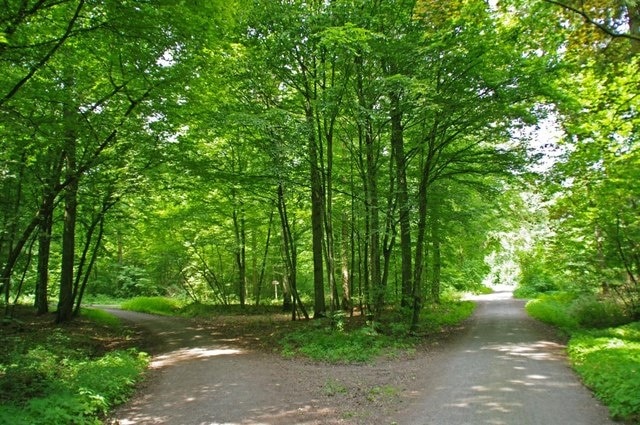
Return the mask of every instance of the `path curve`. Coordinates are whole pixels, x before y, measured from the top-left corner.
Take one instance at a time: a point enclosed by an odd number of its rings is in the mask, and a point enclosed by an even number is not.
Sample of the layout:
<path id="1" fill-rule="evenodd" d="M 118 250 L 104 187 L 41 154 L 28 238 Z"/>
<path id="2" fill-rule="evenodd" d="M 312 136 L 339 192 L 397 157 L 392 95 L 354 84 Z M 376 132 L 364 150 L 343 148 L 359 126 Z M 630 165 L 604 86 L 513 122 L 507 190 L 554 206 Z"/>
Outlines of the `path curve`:
<path id="1" fill-rule="evenodd" d="M 191 425 L 236 424 L 300 424 L 313 425 L 338 423 L 335 411 L 323 405 L 304 384 L 291 383 L 289 366 L 294 363 L 273 355 L 247 350 L 235 340 L 227 340 L 212 327 L 188 319 L 160 316 L 113 309 L 105 310 L 133 324 L 156 338 L 148 348 L 153 354 L 149 374 L 139 394 L 132 401 L 116 410 L 110 422 L 118 425 L 159 424 Z M 301 381 L 306 377 L 301 375 L 293 379 Z"/>
<path id="2" fill-rule="evenodd" d="M 310 362 L 283 359 L 276 355 L 249 350 L 235 341 L 223 339 L 216 329 L 190 320 L 114 310 L 109 311 L 146 329 L 159 338 L 153 346 L 152 372 L 139 395 L 115 413 L 113 422 L 122 425 L 153 424 L 216 425 L 302 424 L 306 425 L 337 424 L 460 425 L 464 424 L 517 425 L 537 424 L 544 425 L 612 425 L 605 410 L 581 384 L 568 365 L 564 350 L 551 329 L 529 318 L 524 311 L 524 302 L 512 299 L 510 292 L 499 292 L 491 295 L 475 297 L 478 309 L 461 330 L 438 344 L 430 346 L 410 358 L 383 360 L 367 365 L 327 365 Z M 395 390 L 384 396 L 384 388 Z M 329 383 L 334 390 L 326 391 Z"/>

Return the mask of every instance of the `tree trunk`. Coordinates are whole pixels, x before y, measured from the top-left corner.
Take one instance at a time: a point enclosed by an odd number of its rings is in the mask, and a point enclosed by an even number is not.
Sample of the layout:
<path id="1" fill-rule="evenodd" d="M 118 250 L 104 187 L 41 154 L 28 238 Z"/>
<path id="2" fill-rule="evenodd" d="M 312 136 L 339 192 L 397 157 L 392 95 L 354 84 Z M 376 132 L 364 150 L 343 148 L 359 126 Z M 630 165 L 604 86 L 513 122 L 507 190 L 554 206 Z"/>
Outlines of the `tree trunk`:
<path id="1" fill-rule="evenodd" d="M 60 281 L 60 290 L 57 317 L 56 321 L 59 323 L 70 321 L 72 317 L 74 302 L 73 294 L 74 280 L 75 252 L 75 237 L 77 213 L 77 198 L 78 182 L 75 180 L 66 188 L 62 246 L 61 274 Z M 68 163 L 69 170 L 74 170 L 75 159 L 73 153 L 68 153 L 69 156 Z"/>
<path id="2" fill-rule="evenodd" d="M 307 311 L 302 303 L 297 290 L 297 252 L 288 218 L 283 186 L 281 182 L 278 187 L 278 208 L 281 220 L 286 269 L 283 280 L 283 289 L 288 288 L 291 295 L 292 309 L 292 320 L 297 319 L 298 309 L 307 320 L 309 317 Z M 288 300 L 285 295 L 285 302 Z"/>
<path id="3" fill-rule="evenodd" d="M 259 274 L 256 284 L 255 293 L 255 304 L 258 305 L 260 304 L 265 272 L 269 250 L 271 237 L 272 227 L 274 214 L 274 210 L 272 206 L 269 220 L 267 236 Z"/>
<path id="4" fill-rule="evenodd" d="M 86 257 L 95 228 L 98 227 L 98 232 L 89 261 L 85 271 L 81 274 L 82 267 L 79 267 L 78 274 L 74 296 L 75 296 L 75 307 L 73 312 L 73 316 L 76 317 L 79 315 L 85 290 L 89 280 L 89 277 L 94 266 L 102 240 L 104 232 L 104 221 L 106 212 L 111 206 L 104 205 L 103 209 L 95 221 L 91 225 L 87 238 L 87 242 L 83 254 L 81 264 L 84 264 Z M 82 276 L 82 282 L 79 281 L 80 276 Z"/>
<path id="5" fill-rule="evenodd" d="M 47 313 L 49 309 L 48 302 L 49 267 L 50 251 L 52 235 L 53 219 L 53 202 L 43 201 L 41 221 L 39 225 L 39 239 L 37 280 L 36 285 L 35 301 L 34 305 L 39 316 Z M 45 198 L 49 198 L 48 194 Z"/>
<path id="6" fill-rule="evenodd" d="M 233 219 L 236 242 L 236 252 L 235 250 L 236 263 L 238 267 L 238 293 L 240 304 L 242 308 L 245 306 L 246 294 L 246 237 L 245 222 L 244 209 L 242 206 L 239 210 L 234 208 L 233 215 Z"/>
<path id="7" fill-rule="evenodd" d="M 308 136 L 308 149 L 310 165 L 311 191 L 311 215 L 312 237 L 313 273 L 314 295 L 314 318 L 326 317 L 325 295 L 324 292 L 323 242 L 323 209 L 321 171 L 318 164 L 318 150 L 315 131 L 314 118 L 314 113 L 311 105 L 308 100 L 305 108 Z"/>
<path id="8" fill-rule="evenodd" d="M 351 298 L 351 285 L 349 261 L 349 225 L 347 213 L 344 211 L 342 218 L 341 245 L 341 261 L 342 265 L 341 269 L 342 283 L 342 309 L 350 313 L 353 311 L 353 306 Z"/>
<path id="9" fill-rule="evenodd" d="M 76 154 L 77 145 L 76 124 L 76 113 L 73 104 L 69 101 L 63 105 L 63 115 L 65 130 L 65 156 L 66 178 L 70 183 L 64 191 L 64 208 L 60 286 L 56 323 L 69 322 L 72 318 L 74 300 L 73 296 L 75 257 L 75 238 L 77 214 L 77 197 L 79 184 L 77 171 Z M 73 77 L 65 80 L 71 97 L 73 91 Z"/>
<path id="10" fill-rule="evenodd" d="M 441 199 L 432 200 L 431 205 L 431 227 L 432 249 L 432 279 L 430 287 L 431 291 L 431 301 L 438 304 L 440 303 L 441 269 L 442 262 L 441 261 L 441 248 L 440 225 L 440 205 Z"/>
<path id="11" fill-rule="evenodd" d="M 409 307 L 412 294 L 412 249 L 411 240 L 410 207 L 406 174 L 407 165 L 407 161 L 404 149 L 404 142 L 402 120 L 402 113 L 399 103 L 399 95 L 394 92 L 390 96 L 392 105 L 391 118 L 392 131 L 391 136 L 392 154 L 395 158 L 397 186 L 397 201 L 399 212 L 400 236 L 401 264 L 401 275 L 402 279 L 401 292 L 401 307 Z"/>

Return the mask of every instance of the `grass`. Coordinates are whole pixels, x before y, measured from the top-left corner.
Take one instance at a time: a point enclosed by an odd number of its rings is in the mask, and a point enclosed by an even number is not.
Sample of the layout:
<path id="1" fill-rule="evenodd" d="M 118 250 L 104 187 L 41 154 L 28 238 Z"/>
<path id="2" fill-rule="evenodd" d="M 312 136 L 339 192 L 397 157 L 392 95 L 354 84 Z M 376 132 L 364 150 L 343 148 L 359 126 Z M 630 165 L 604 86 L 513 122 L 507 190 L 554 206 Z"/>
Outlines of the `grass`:
<path id="1" fill-rule="evenodd" d="M 109 410 L 126 399 L 132 392 L 148 362 L 145 354 L 126 348 L 132 342 L 115 317 L 96 310 L 83 310 L 82 316 L 72 323 L 61 327 L 53 326 L 53 316 L 34 316 L 29 308 L 20 308 L 14 321 L 10 324 L 0 327 L 0 332 L 3 342 L 0 352 L 0 423 L 39 425 L 37 424 L 98 424 Z"/>
<path id="2" fill-rule="evenodd" d="M 120 306 L 122 309 L 152 314 L 163 315 L 178 315 L 181 309 L 184 305 L 184 303 L 175 299 L 164 297 L 136 297 L 123 302 Z"/>
<path id="3" fill-rule="evenodd" d="M 527 303 L 526 307 L 529 314 L 538 319 L 558 327 L 570 337 L 567 350 L 572 365 L 583 381 L 608 408 L 612 417 L 640 424 L 640 322 L 622 324 L 627 320 L 619 307 L 609 301 L 600 301 L 591 296 L 580 296 L 562 293 L 544 295 Z"/>

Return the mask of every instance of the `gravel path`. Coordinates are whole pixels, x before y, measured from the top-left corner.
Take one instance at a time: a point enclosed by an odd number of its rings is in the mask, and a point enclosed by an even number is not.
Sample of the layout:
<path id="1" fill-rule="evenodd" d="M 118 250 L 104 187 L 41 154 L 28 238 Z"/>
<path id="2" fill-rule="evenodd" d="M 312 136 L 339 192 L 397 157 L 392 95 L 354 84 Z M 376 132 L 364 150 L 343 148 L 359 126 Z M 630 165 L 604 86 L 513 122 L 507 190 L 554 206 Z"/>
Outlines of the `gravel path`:
<path id="1" fill-rule="evenodd" d="M 551 330 L 528 317 L 524 310 L 524 302 L 512 299 L 510 292 L 475 297 L 479 306 L 465 331 L 453 338 L 443 349 L 427 362 L 420 380 L 422 384 L 411 395 L 413 401 L 400 415 L 402 425 L 434 424 L 441 425 L 481 424 L 502 425 L 514 424 L 523 425 L 597 425 L 614 424 L 609 420 L 607 411 L 580 382 L 569 366 L 564 351 L 564 346 L 558 343 Z"/>
<path id="2" fill-rule="evenodd" d="M 246 344 L 227 338 L 219 327 L 203 325 L 184 319 L 162 317 L 115 310 L 110 311 L 138 325 L 157 337 L 150 376 L 136 398 L 115 413 L 113 423 L 122 425 L 145 424 L 207 425 L 222 424 L 304 424 L 308 425 L 333 424 L 459 425 L 464 424 L 519 425 L 523 424 L 602 425 L 611 424 L 606 411 L 581 384 L 569 367 L 561 345 L 548 328 L 527 317 L 521 301 L 512 299 L 509 293 L 500 293 L 477 297 L 478 308 L 463 329 L 438 344 L 429 345 L 409 358 L 381 360 L 369 365 L 327 365 L 281 358 L 272 354 L 248 350 Z"/>

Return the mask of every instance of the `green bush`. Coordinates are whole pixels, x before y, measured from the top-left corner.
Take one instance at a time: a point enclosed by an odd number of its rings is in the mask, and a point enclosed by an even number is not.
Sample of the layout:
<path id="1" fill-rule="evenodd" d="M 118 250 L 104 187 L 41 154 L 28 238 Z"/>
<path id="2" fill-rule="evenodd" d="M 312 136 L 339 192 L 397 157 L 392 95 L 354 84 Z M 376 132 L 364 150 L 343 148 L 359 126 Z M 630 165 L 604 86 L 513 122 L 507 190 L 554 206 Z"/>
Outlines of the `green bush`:
<path id="1" fill-rule="evenodd" d="M 569 293 L 556 293 L 543 295 L 527 303 L 526 308 L 531 316 L 560 328 L 571 335 L 568 347 L 568 353 L 574 367 L 584 381 L 607 406 L 614 417 L 626 420 L 640 421 L 640 322 L 614 327 L 628 321 L 623 309 L 612 300 L 600 300 L 592 294 L 577 295 Z"/>
<path id="2" fill-rule="evenodd" d="M 594 296 L 589 294 L 580 297 L 573 301 L 569 309 L 569 313 L 576 318 L 580 327 L 585 328 L 604 328 L 618 326 L 629 322 L 629 320 L 625 315 L 623 308 L 614 301 L 609 299 L 599 300 Z"/>
<path id="3" fill-rule="evenodd" d="M 182 302 L 175 299 L 163 297 L 136 297 L 122 303 L 120 307 L 125 310 L 129 310 L 134 311 L 152 314 L 165 315 L 176 315 L 182 307 Z"/>
<path id="4" fill-rule="evenodd" d="M 570 331 L 579 327 L 578 319 L 570 313 L 570 307 L 575 297 L 571 294 L 558 292 L 560 293 L 544 294 L 538 298 L 528 301 L 525 307 L 528 314 L 535 318 L 544 322 L 558 327 L 566 331 Z"/>

